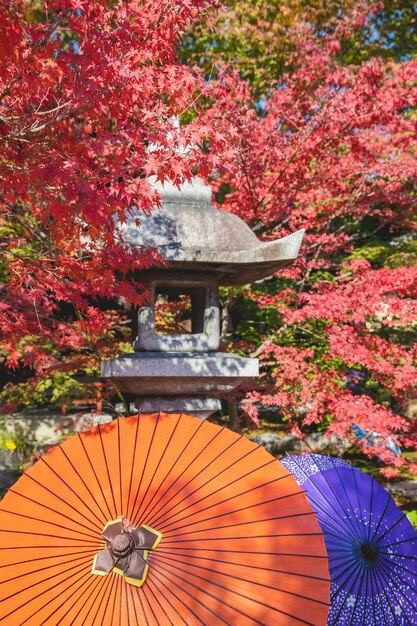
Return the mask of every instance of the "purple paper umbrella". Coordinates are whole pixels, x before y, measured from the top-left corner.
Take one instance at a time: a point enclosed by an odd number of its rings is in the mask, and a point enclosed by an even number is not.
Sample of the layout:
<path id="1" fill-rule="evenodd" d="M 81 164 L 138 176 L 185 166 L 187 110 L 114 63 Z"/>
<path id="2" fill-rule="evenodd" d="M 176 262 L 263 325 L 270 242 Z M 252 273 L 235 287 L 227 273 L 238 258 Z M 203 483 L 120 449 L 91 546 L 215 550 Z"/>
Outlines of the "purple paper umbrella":
<path id="1" fill-rule="evenodd" d="M 389 493 L 374 479 L 339 459 L 317 454 L 307 454 L 300 456 L 289 456 L 281 460 L 283 465 L 292 473 L 299 484 L 304 489 L 323 532 L 328 553 L 331 584 L 331 603 L 327 626 L 405 626 L 417 624 L 417 534 L 406 516 L 396 505 Z"/>

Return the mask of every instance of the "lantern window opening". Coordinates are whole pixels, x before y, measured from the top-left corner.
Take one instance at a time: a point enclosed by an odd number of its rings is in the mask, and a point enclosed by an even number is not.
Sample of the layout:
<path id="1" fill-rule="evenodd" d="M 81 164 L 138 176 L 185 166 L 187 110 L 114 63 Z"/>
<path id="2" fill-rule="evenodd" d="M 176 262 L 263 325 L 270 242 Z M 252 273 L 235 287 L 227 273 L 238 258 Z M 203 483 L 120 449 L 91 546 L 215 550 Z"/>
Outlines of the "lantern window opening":
<path id="1" fill-rule="evenodd" d="M 138 335 L 134 344 L 134 349 L 141 351 L 214 351 L 218 349 L 220 342 L 220 308 L 218 296 L 218 283 L 213 277 L 204 273 L 190 276 L 183 273 L 179 275 L 175 273 L 169 275 L 166 273 L 164 277 L 160 275 L 149 280 L 150 303 L 140 308 L 138 315 Z"/>
<path id="2" fill-rule="evenodd" d="M 204 324 L 203 313 L 201 310 L 201 303 L 205 301 L 205 292 L 204 288 L 176 288 L 171 286 L 159 285 L 155 291 L 155 332 L 159 335 L 193 334 L 204 332 Z"/>

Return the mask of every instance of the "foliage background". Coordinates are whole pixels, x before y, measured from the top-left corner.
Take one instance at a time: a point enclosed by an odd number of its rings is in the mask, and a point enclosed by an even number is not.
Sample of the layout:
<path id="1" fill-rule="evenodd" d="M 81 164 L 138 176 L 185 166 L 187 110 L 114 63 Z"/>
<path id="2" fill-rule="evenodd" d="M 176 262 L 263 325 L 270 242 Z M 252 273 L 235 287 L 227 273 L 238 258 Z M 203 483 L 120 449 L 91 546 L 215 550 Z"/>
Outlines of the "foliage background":
<path id="1" fill-rule="evenodd" d="M 239 214 L 263 240 L 275 238 L 305 227 L 305 243 L 296 266 L 264 282 L 223 291 L 225 348 L 260 357 L 263 371 L 257 388 L 240 391 L 238 409 L 256 426 L 263 411 L 271 407 L 281 422 L 298 435 L 316 430 L 337 434 L 374 459 L 387 477 L 415 470 L 416 429 L 412 411 L 416 382 L 417 287 L 416 202 L 416 124 L 417 84 L 415 2 L 238 1 L 219 8 L 212 2 L 111 2 L 57 1 L 46 3 L 8 0 L 2 8 L 1 25 L 11 45 L 1 49 L 2 220 L 0 224 L 4 370 L 4 409 L 30 404 L 68 401 L 85 392 L 72 379 L 73 374 L 97 375 L 99 360 L 127 351 L 130 315 L 143 299 L 139 272 L 159 260 L 152 251 L 127 251 L 114 234 L 114 214 L 122 221 L 132 208 L 147 211 L 159 201 L 145 178 L 150 174 L 179 183 L 196 172 L 212 185 L 218 207 Z M 174 133 L 172 116 L 180 117 L 181 133 Z"/>

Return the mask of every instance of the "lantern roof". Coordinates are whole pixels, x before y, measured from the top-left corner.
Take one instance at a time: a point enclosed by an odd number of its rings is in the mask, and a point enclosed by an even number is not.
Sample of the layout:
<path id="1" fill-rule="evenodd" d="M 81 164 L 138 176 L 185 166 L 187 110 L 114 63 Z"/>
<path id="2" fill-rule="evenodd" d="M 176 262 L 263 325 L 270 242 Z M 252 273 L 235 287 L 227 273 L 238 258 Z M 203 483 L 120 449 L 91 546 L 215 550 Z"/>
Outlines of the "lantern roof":
<path id="1" fill-rule="evenodd" d="M 169 182 L 162 184 L 154 179 L 153 184 L 161 196 L 161 207 L 156 209 L 149 214 L 139 213 L 131 216 L 126 223 L 118 225 L 126 245 L 137 247 L 155 248 L 168 263 L 168 268 L 174 269 L 211 271 L 216 274 L 220 283 L 225 285 L 246 284 L 267 277 L 296 259 L 303 239 L 304 230 L 300 230 L 290 235 L 273 241 L 261 242 L 246 223 L 236 215 L 216 208 L 211 203 L 212 190 L 201 179 L 195 178 L 190 182 L 185 182 L 179 188 Z M 135 225 L 135 218 L 140 220 L 140 226 Z"/>

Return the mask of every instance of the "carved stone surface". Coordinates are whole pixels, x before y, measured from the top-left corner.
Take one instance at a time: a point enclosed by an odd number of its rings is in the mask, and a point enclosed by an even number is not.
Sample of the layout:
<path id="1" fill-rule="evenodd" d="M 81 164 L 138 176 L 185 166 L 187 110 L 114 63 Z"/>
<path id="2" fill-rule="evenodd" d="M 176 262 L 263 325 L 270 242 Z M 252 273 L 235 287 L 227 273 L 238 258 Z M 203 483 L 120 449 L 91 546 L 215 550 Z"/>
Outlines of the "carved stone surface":
<path id="1" fill-rule="evenodd" d="M 217 350 L 220 344 L 220 310 L 218 294 L 218 284 L 211 274 L 193 272 L 187 273 L 167 271 L 150 271 L 143 281 L 145 286 L 150 292 L 151 304 L 140 307 L 138 313 L 138 333 L 133 345 L 134 351 L 187 352 L 208 352 Z M 160 286 L 175 288 L 179 291 L 191 293 L 192 318 L 193 332 L 185 334 L 158 334 L 155 329 L 155 305 L 157 290 Z"/>
<path id="2" fill-rule="evenodd" d="M 157 406 L 157 410 L 166 413 L 184 413 L 192 415 L 201 419 L 205 419 L 215 412 L 221 410 L 221 403 L 219 399 L 211 397 L 197 396 L 155 396 L 144 398 L 138 397 L 135 403 L 135 408 L 141 413 L 151 413 L 155 412 Z"/>
<path id="3" fill-rule="evenodd" d="M 194 178 L 192 182 L 183 184 L 179 189 L 170 183 L 153 183 L 162 196 L 162 206 L 148 215 L 139 212 L 128 219 L 126 223 L 117 225 L 127 246 L 138 247 L 142 246 L 156 248 L 163 258 L 167 260 L 170 268 L 187 269 L 206 269 L 216 273 L 221 284 L 229 285 L 249 283 L 271 275 L 297 258 L 303 237 L 305 231 L 301 230 L 288 236 L 269 242 L 261 242 L 245 222 L 234 214 L 217 209 L 211 205 L 211 188 L 207 186 L 198 178 Z M 140 228 L 135 223 L 135 219 L 140 221 Z"/>
<path id="4" fill-rule="evenodd" d="M 143 352 L 130 354 L 102 362 L 102 376 L 108 378 L 117 385 L 118 389 L 123 392 L 140 396 L 164 396 L 168 395 L 181 396 L 220 396 L 231 391 L 244 382 L 251 378 L 255 378 L 259 375 L 258 360 L 242 357 L 238 355 L 225 353 L 178 353 Z"/>

